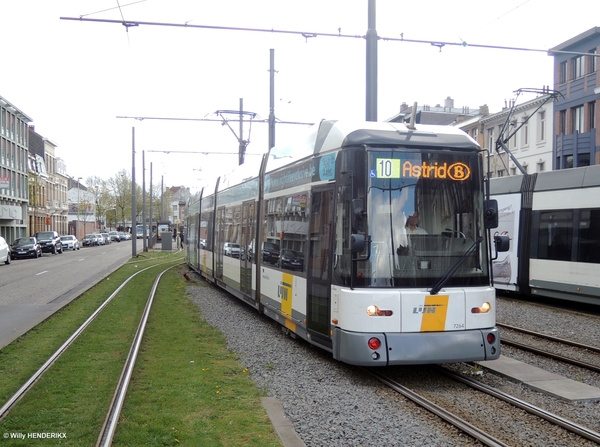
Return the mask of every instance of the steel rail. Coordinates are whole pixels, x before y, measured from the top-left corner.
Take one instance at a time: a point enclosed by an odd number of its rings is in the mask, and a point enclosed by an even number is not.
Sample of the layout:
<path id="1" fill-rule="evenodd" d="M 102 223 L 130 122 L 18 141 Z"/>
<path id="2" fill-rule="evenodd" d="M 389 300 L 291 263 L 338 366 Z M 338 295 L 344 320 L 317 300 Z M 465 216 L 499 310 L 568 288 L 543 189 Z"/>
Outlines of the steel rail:
<path id="1" fill-rule="evenodd" d="M 540 408 L 494 388 L 470 378 L 454 372 L 438 365 L 437 369 L 443 374 L 453 379 L 501 400 L 526 411 L 551 423 L 559 426 L 569 431 L 594 442 L 600 444 L 600 433 L 596 432 L 550 412 Z"/>
<path id="2" fill-rule="evenodd" d="M 152 305 L 158 285 L 163 274 L 177 266 L 175 265 L 166 269 L 157 276 L 151 290 L 127 358 L 116 388 L 113 398 L 109 407 L 105 421 L 100 432 L 96 446 L 101 447 L 110 447 L 115 433 L 120 415 L 125 399 L 127 391 L 133 372 Z"/>
<path id="3" fill-rule="evenodd" d="M 518 342 L 506 339 L 501 339 L 501 343 L 507 345 L 542 356 L 543 356 L 589 370 L 600 373 L 600 366 L 595 365 L 567 357 L 538 348 Z"/>
<path id="4" fill-rule="evenodd" d="M 381 382 L 414 402 L 424 408 L 466 433 L 475 439 L 490 447 L 508 447 L 508 445 L 493 437 L 471 424 L 423 397 L 417 393 L 373 370 L 369 369 L 363 369 L 368 373 Z"/>
<path id="5" fill-rule="evenodd" d="M 124 287 L 127 283 L 137 275 L 149 269 L 158 266 L 154 265 L 143 269 L 133 274 L 122 283 L 91 315 L 49 358 L 19 389 L 0 409 L 0 421 L 4 418 L 14 406 L 27 392 L 35 383 L 81 334 L 87 327 Z"/>
<path id="6" fill-rule="evenodd" d="M 537 332 L 522 328 L 517 327 L 502 323 L 496 323 L 496 326 L 524 333 L 526 334 L 544 338 L 548 340 L 563 344 L 588 350 L 598 353 L 600 353 L 600 347 L 593 346 L 585 344 L 552 336 L 546 334 L 542 334 Z"/>

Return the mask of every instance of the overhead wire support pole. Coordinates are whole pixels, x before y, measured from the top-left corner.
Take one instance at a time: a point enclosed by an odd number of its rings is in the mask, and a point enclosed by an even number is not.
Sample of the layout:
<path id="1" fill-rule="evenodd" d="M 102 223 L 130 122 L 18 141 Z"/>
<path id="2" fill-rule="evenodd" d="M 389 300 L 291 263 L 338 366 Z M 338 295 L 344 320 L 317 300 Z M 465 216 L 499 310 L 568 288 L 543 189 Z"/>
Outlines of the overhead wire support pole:
<path id="1" fill-rule="evenodd" d="M 366 121 L 377 121 L 377 87 L 378 77 L 377 34 L 375 25 L 376 21 L 376 9 L 375 0 L 369 0 L 368 5 L 368 28 L 366 36 Z"/>
<path id="2" fill-rule="evenodd" d="M 135 230 L 136 216 L 137 215 L 136 210 L 137 206 L 136 201 L 136 191 L 135 168 L 135 127 L 132 127 L 132 228 L 133 232 L 132 241 L 132 256 L 134 259 L 137 255 L 137 249 L 136 245 L 137 243 Z"/>

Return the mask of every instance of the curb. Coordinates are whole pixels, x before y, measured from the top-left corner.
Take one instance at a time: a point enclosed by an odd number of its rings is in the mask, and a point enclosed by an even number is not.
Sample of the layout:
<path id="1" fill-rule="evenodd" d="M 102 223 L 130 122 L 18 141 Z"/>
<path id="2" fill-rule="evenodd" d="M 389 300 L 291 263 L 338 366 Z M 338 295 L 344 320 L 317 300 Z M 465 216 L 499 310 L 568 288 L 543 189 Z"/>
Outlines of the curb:
<path id="1" fill-rule="evenodd" d="M 269 418 L 275 430 L 285 447 L 306 447 L 306 445 L 300 438 L 296 432 L 292 424 L 285 416 L 283 406 L 276 398 L 270 397 L 263 397 L 261 402 L 266 411 Z"/>

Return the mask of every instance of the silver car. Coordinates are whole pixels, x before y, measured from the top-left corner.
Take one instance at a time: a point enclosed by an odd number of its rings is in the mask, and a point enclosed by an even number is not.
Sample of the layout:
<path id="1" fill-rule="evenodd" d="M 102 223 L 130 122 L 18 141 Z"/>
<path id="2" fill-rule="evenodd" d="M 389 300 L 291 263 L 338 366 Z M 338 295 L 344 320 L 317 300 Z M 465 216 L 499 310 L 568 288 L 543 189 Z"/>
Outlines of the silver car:
<path id="1" fill-rule="evenodd" d="M 79 250 L 80 248 L 80 243 L 78 239 L 73 235 L 64 235 L 62 236 L 61 237 L 61 242 L 63 246 L 63 249 L 72 250 Z"/>
<path id="2" fill-rule="evenodd" d="M 2 237 L 0 237 L 0 262 L 4 262 L 6 264 L 10 264 L 11 260 L 11 256 L 10 247 L 7 243 L 5 239 Z"/>

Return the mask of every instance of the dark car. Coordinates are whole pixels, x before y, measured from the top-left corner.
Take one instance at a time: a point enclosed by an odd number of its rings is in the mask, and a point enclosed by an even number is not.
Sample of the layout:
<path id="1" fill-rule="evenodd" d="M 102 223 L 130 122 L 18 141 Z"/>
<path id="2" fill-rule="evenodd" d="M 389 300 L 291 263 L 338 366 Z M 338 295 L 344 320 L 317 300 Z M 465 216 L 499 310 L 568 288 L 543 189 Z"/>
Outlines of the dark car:
<path id="1" fill-rule="evenodd" d="M 272 264 L 277 264 L 279 259 L 280 249 L 280 245 L 270 242 L 263 242 L 262 256 L 263 262 L 268 262 Z"/>
<path id="2" fill-rule="evenodd" d="M 304 264 L 304 258 L 302 253 L 298 251 L 289 249 L 282 249 L 280 255 L 279 264 L 278 262 L 279 267 L 294 270 L 303 270 Z"/>
<path id="3" fill-rule="evenodd" d="M 43 232 L 38 232 L 34 235 L 40 245 L 43 253 L 51 253 L 55 254 L 59 253 L 63 253 L 62 243 L 58 232 L 54 231 L 47 231 Z"/>
<path id="4" fill-rule="evenodd" d="M 11 246 L 11 256 L 13 259 L 30 257 L 33 258 L 37 258 L 42 256 L 42 250 L 40 245 L 35 237 L 23 237 L 15 240 Z"/>

